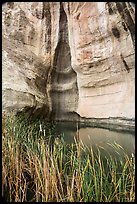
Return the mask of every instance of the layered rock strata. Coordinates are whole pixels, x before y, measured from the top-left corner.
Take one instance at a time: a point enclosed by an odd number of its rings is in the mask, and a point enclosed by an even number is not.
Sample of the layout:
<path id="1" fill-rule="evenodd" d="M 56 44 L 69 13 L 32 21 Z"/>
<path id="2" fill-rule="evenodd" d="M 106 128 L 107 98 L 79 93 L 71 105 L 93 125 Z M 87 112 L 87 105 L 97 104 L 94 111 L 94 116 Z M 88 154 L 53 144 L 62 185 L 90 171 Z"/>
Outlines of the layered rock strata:
<path id="1" fill-rule="evenodd" d="M 39 113 L 45 115 L 45 119 L 60 120 L 76 120 L 85 121 L 103 124 L 107 123 L 124 125 L 128 127 L 134 127 L 135 109 L 135 51 L 134 47 L 135 43 L 135 8 L 131 3 L 127 2 L 65 2 L 61 3 L 57 2 L 9 2 L 3 6 L 2 11 L 2 44 L 3 51 L 2 58 L 3 65 L 2 78 L 2 82 L 3 94 L 2 99 L 3 111 L 12 111 L 17 112 L 27 110 L 32 114 Z"/>

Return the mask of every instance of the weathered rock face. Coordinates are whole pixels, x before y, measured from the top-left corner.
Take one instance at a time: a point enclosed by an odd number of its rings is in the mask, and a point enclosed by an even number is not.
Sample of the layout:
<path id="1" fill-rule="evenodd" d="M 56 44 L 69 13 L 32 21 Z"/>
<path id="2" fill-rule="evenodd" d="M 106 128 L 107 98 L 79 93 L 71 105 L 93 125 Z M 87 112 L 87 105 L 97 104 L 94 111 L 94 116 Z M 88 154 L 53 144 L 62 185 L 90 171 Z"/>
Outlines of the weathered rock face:
<path id="1" fill-rule="evenodd" d="M 47 19 L 44 21 L 42 21 L 43 15 L 41 12 L 43 11 L 43 3 L 25 3 L 9 3 L 3 7 L 3 46 L 2 44 L 3 52 L 2 59 L 3 65 L 3 74 L 2 79 L 3 83 L 3 98 L 2 96 L 3 111 L 13 111 L 17 112 L 25 109 L 35 112 L 39 109 L 47 116 L 49 112 L 49 106 L 47 90 L 48 73 L 50 68 L 51 61 L 50 56 L 51 51 L 49 47 L 50 45 L 49 38 L 49 34 L 47 35 L 48 30 L 47 27 L 50 26 Z M 46 15 L 48 15 L 48 8 L 49 4 L 44 5 Z"/>
<path id="2" fill-rule="evenodd" d="M 67 16 L 65 12 L 62 4 L 61 3 L 60 10 L 59 31 L 59 38 L 57 46 L 55 50 L 55 53 L 53 65 L 53 69 L 51 73 L 51 91 L 52 107 L 51 118 L 55 119 L 59 118 L 63 120 L 67 118 L 71 116 L 69 115 L 77 110 L 78 102 L 78 96 L 77 79 L 77 75 L 73 69 L 71 63 L 71 54 L 69 45 L 68 32 L 68 27 Z M 74 113 L 73 116 L 74 118 Z"/>
<path id="3" fill-rule="evenodd" d="M 3 22 L 2 26 L 3 34 L 3 61 L 3 74 L 2 78 L 3 88 L 3 111 L 7 111 L 12 110 L 16 112 L 27 109 L 34 113 L 41 110 L 40 114 L 44 114 L 47 119 L 74 120 L 78 120 L 107 119 L 119 121 L 121 119 L 130 121 L 134 120 L 135 114 L 135 68 L 135 51 L 134 47 L 135 39 L 135 9 L 133 5 L 129 3 L 119 2 L 68 2 L 61 3 L 57 2 L 24 2 L 16 3 L 12 2 L 4 5 L 2 9 L 3 13 Z"/>

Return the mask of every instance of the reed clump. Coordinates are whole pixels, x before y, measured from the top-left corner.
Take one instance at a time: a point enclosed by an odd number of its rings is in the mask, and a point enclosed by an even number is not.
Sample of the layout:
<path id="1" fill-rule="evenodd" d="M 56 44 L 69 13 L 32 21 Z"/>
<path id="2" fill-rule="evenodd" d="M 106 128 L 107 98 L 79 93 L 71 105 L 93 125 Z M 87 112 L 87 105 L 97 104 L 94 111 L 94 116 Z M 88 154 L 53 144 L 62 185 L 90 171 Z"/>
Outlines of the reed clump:
<path id="1" fill-rule="evenodd" d="M 98 154 L 95 155 L 91 147 L 87 152 L 87 147 L 83 145 L 80 141 L 75 140 L 75 143 L 71 144 L 66 144 L 62 136 L 55 138 L 54 135 L 54 126 L 38 120 L 36 121 L 30 122 L 24 119 L 16 117 L 5 117 L 2 122 L 2 195 L 3 201 L 12 202 L 51 202 L 55 201 L 60 202 L 103 202 L 135 202 L 135 164 L 134 157 L 130 158 L 125 154 L 124 160 L 116 161 L 110 156 L 105 159 L 101 157 L 100 150 L 98 147 Z M 115 149 L 121 148 L 118 144 Z"/>

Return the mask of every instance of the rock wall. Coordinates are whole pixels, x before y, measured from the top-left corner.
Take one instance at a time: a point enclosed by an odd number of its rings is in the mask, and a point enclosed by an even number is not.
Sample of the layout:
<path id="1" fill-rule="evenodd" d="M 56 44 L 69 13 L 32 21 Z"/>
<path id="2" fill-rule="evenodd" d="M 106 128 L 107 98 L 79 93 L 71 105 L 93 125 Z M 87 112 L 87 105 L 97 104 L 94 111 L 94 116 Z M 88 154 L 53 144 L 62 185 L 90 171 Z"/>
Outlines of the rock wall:
<path id="1" fill-rule="evenodd" d="M 128 4 L 124 3 L 108 3 L 102 2 L 96 3 L 97 2 L 75 3 L 70 4 L 68 15 L 70 43 L 72 58 L 72 64 L 73 68 L 77 73 L 77 78 L 79 94 L 79 100 L 77 112 L 83 117 L 89 118 L 90 117 L 100 118 L 117 117 L 125 117 L 130 118 L 134 117 L 134 66 L 135 57 L 134 54 L 134 40 L 135 36 L 134 17 Z"/>
<path id="2" fill-rule="evenodd" d="M 130 121 L 134 127 L 135 109 L 135 47 L 135 8 L 131 3 L 127 2 L 27 2 L 10 2 L 2 6 L 2 47 L 3 51 L 2 58 L 2 99 L 3 111 L 30 111 L 31 114 L 43 114 L 47 119 L 68 120 L 95 121 L 110 121 L 114 123 L 128 124 L 124 121 Z"/>
<path id="3" fill-rule="evenodd" d="M 63 4 L 61 2 L 60 6 L 60 10 L 59 29 L 59 38 L 57 46 L 55 50 L 55 52 L 53 64 L 53 69 L 51 73 L 51 80 L 50 85 L 51 83 L 51 89 L 50 94 L 52 101 L 52 107 L 51 118 L 54 119 L 60 119 L 64 120 L 67 118 L 73 117 L 74 119 L 74 114 L 70 114 L 77 110 L 78 102 L 78 94 L 77 79 L 77 75 L 75 71 L 73 69 L 71 65 L 71 53 L 69 45 L 68 32 L 68 26 L 67 17 L 63 7 Z"/>

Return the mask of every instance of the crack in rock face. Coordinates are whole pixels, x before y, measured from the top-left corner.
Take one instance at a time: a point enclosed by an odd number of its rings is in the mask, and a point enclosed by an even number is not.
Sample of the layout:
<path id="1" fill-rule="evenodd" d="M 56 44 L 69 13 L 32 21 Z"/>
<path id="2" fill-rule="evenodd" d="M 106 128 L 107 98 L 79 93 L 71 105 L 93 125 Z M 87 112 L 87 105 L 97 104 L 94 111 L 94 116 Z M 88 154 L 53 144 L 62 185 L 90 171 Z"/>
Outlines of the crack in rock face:
<path id="1" fill-rule="evenodd" d="M 51 118 L 54 119 L 58 120 L 63 119 L 68 119 L 69 121 L 70 115 L 69 113 L 73 113 L 71 115 L 71 120 L 76 117 L 77 114 L 73 112 L 75 112 L 77 107 L 78 101 L 78 95 L 77 80 L 77 76 L 71 65 L 71 56 L 69 44 L 68 39 L 68 26 L 67 17 L 62 4 L 61 2 L 60 6 L 60 10 L 59 31 L 59 39 L 55 52 L 53 67 L 53 69 L 51 75 L 51 91 L 52 107 Z"/>

